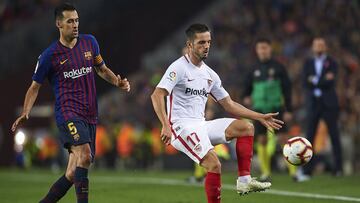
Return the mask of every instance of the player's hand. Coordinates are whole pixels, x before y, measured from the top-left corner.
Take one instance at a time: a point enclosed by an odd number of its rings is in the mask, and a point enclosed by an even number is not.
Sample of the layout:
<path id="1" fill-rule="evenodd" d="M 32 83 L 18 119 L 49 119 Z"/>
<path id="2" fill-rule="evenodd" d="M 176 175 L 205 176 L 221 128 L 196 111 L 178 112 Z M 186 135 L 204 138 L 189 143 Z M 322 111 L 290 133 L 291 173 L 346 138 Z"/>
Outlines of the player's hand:
<path id="1" fill-rule="evenodd" d="M 268 129 L 274 129 L 278 130 L 283 127 L 281 126 L 285 123 L 284 122 L 275 118 L 273 118 L 279 114 L 278 112 L 276 113 L 272 113 L 262 114 L 262 116 L 257 120 L 260 122 Z"/>
<path id="2" fill-rule="evenodd" d="M 11 129 L 13 133 L 14 132 L 15 132 L 18 126 L 20 125 L 25 121 L 29 119 L 29 115 L 27 114 L 22 114 L 21 116 L 17 118 L 15 122 L 13 124 Z"/>
<path id="3" fill-rule="evenodd" d="M 128 92 L 130 91 L 130 84 L 128 80 L 126 79 L 128 78 L 121 79 L 120 75 L 117 75 L 117 87 L 118 87 Z"/>
<path id="4" fill-rule="evenodd" d="M 169 145 L 171 141 L 171 136 L 172 134 L 171 129 L 169 125 L 166 125 L 162 127 L 161 133 L 160 137 L 161 135 L 161 140 L 167 145 Z"/>
<path id="5" fill-rule="evenodd" d="M 292 113 L 288 112 L 284 112 L 283 117 L 284 121 L 286 122 L 290 122 L 292 119 L 293 118 Z"/>

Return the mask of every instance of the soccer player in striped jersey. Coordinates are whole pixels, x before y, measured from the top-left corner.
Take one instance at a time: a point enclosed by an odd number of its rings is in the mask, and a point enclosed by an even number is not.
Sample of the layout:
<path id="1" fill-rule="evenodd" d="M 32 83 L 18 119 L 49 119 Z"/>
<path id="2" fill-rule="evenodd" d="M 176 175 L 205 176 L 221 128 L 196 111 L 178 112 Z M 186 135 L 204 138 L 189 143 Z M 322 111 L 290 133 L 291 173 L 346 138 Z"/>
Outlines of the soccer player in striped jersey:
<path id="1" fill-rule="evenodd" d="M 98 43 L 93 35 L 79 34 L 79 18 L 75 7 L 67 2 L 55 8 L 55 15 L 56 25 L 59 30 L 60 38 L 49 46 L 39 57 L 32 80 L 33 81 L 26 94 L 22 113 L 12 126 L 12 131 L 15 131 L 20 124 L 29 119 L 29 114 L 36 99 L 40 88 L 46 78 L 52 86 L 55 97 L 55 112 L 56 120 L 60 133 L 60 139 L 63 145 L 69 152 L 69 156 L 68 165 L 65 174 L 61 177 L 53 184 L 48 193 L 40 202 L 44 203 L 58 202 L 74 184 L 78 203 L 87 203 L 89 190 L 88 169 L 95 156 L 95 135 L 98 116 L 94 71 L 103 79 L 117 87 L 125 91 L 130 91 L 130 85 L 126 78 L 122 79 L 119 75 L 115 75 L 106 65 L 101 56 Z"/>
<path id="2" fill-rule="evenodd" d="M 270 188 L 271 183 L 267 182 L 261 183 L 252 178 L 250 174 L 250 170 L 253 148 L 254 127 L 251 123 L 242 119 L 228 118 L 223 118 L 207 121 L 204 119 L 205 106 L 209 95 L 216 101 L 228 112 L 238 118 L 243 117 L 259 121 L 268 128 L 281 129 L 283 122 L 274 118 L 278 113 L 273 113 L 263 114 L 252 111 L 232 100 L 228 93 L 221 84 L 220 76 L 208 66 L 204 62 L 208 55 L 211 42 L 211 36 L 209 28 L 205 25 L 201 24 L 193 24 L 186 30 L 188 53 L 181 57 L 171 64 L 165 73 L 151 96 L 155 112 L 163 126 L 161 133 L 161 139 L 166 144 L 170 144 L 178 150 L 183 152 L 195 162 L 199 164 L 207 170 L 207 175 L 205 181 L 205 187 L 208 203 L 219 203 L 221 200 L 221 164 L 214 150 L 214 146 L 220 144 L 236 140 L 236 150 L 238 165 L 237 192 L 241 194 L 257 191 L 261 191 Z M 167 95 L 167 112 L 164 99 Z"/>

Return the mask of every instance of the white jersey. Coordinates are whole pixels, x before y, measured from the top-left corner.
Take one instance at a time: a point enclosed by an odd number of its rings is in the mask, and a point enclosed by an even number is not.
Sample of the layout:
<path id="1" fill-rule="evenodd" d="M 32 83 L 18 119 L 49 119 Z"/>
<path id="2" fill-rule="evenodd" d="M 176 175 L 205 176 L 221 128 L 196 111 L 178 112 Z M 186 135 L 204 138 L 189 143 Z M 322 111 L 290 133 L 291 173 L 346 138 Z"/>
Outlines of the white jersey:
<path id="1" fill-rule="evenodd" d="M 200 68 L 191 63 L 188 55 L 184 55 L 178 59 L 169 66 L 162 78 L 157 87 L 166 89 L 169 93 L 167 100 L 167 110 L 170 122 L 174 123 L 178 121 L 191 119 L 196 120 L 205 120 L 205 107 L 209 94 L 217 101 L 221 100 L 229 95 L 227 91 L 223 87 L 220 79 L 216 72 L 214 71 L 203 62 Z"/>

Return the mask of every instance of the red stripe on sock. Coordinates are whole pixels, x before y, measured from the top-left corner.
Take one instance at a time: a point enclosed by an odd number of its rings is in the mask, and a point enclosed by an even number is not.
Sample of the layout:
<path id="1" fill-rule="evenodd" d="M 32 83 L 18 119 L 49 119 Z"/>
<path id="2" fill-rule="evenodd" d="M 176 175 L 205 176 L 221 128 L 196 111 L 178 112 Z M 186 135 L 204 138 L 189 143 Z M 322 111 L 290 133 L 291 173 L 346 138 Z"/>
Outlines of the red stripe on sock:
<path id="1" fill-rule="evenodd" d="M 238 137 L 236 143 L 236 150 L 238 165 L 238 175 L 241 176 L 250 175 L 251 161 L 253 154 L 253 141 L 254 137 L 252 136 L 240 136 L 242 137 Z"/>

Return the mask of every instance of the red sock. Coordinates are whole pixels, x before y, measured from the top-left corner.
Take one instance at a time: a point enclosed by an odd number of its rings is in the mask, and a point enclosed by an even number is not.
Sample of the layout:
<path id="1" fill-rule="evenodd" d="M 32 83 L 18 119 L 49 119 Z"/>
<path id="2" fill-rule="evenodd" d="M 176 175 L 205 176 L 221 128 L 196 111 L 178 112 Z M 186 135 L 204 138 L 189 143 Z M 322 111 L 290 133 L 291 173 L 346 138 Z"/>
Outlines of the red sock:
<path id="1" fill-rule="evenodd" d="M 208 172 L 205 181 L 205 189 L 208 201 L 208 203 L 220 203 L 221 199 L 221 175 L 217 173 Z"/>
<path id="2" fill-rule="evenodd" d="M 242 136 L 237 138 L 236 146 L 236 150 L 238 165 L 238 175 L 241 176 L 250 175 L 251 161 L 253 153 L 253 141 L 254 137 L 252 136 Z"/>

